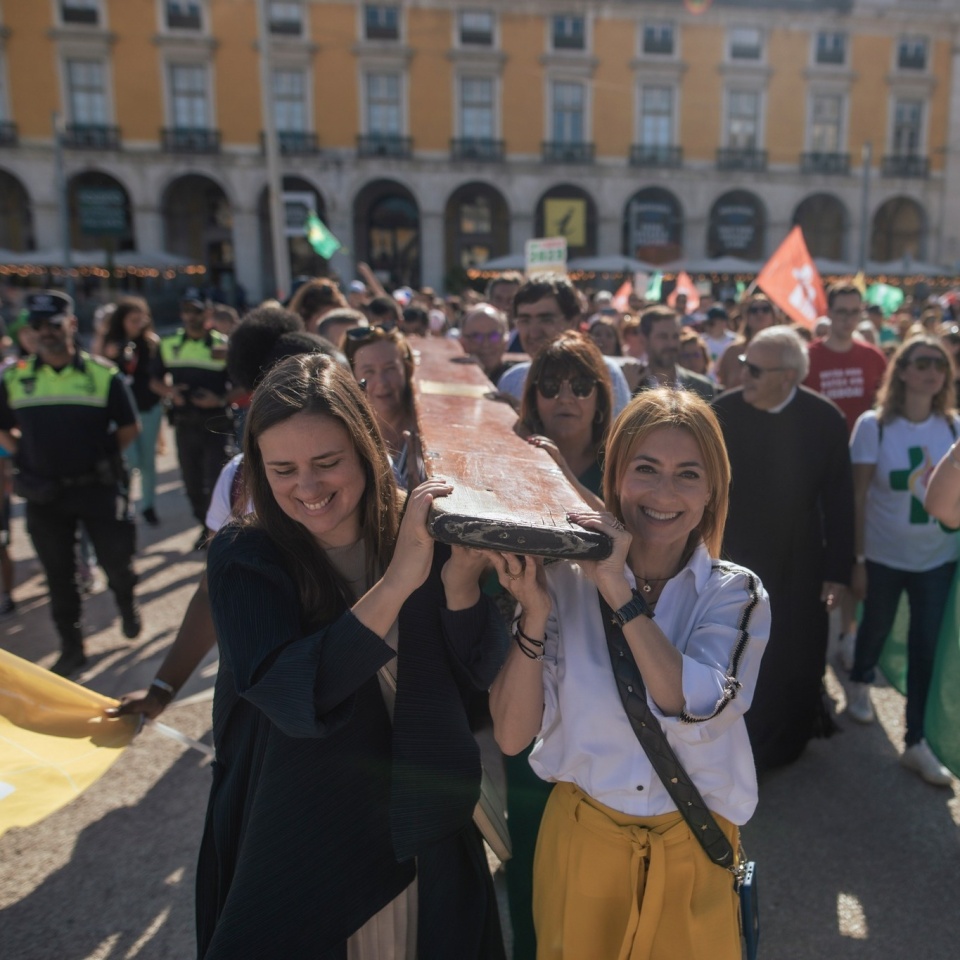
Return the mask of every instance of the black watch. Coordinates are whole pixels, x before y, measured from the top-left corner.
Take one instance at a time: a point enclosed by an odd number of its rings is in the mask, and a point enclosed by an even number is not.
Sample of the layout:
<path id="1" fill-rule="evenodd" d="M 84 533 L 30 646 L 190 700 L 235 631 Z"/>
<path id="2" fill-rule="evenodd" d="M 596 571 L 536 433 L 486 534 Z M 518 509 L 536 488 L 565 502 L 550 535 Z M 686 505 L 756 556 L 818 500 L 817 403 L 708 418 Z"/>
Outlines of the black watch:
<path id="1" fill-rule="evenodd" d="M 617 610 L 613 611 L 612 620 L 615 626 L 623 627 L 627 623 L 639 616 L 646 616 L 652 619 L 654 614 L 647 602 L 637 590 L 633 589 L 631 599 Z"/>

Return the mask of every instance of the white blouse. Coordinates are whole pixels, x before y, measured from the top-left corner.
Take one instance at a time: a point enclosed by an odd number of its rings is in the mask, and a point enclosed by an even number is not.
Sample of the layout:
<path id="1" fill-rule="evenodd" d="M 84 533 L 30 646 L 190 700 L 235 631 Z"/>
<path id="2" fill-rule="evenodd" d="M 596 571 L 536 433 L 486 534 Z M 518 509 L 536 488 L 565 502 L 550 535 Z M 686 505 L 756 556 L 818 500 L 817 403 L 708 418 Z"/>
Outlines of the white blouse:
<path id="1" fill-rule="evenodd" d="M 671 745 L 712 811 L 741 826 L 751 817 L 757 802 L 756 770 L 743 716 L 750 705 L 770 628 L 769 599 L 757 576 L 743 567 L 712 559 L 701 543 L 684 569 L 665 585 L 657 605 L 655 622 L 682 655 L 682 685 L 686 707 L 679 717 L 665 717 L 648 694 L 648 703 L 665 731 Z M 657 816 L 676 808 L 653 770 L 626 716 L 612 672 L 596 588 L 574 563 L 564 562 L 547 567 L 547 583 L 553 604 L 544 644 L 544 718 L 529 761 L 535 772 L 544 780 L 573 782 L 592 797 L 617 810 L 635 816 Z M 626 568 L 627 579 L 635 586 L 633 574 Z"/>

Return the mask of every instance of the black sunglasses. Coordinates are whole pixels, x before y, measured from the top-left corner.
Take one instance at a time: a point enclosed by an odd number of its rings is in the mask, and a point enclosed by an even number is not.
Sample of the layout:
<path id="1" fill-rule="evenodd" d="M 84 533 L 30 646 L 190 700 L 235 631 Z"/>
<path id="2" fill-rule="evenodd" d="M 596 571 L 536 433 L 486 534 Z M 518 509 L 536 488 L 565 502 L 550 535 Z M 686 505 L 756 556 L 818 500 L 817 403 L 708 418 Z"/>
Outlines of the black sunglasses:
<path id="1" fill-rule="evenodd" d="M 753 379 L 759 379 L 764 373 L 771 372 L 782 371 L 790 368 L 782 366 L 766 367 L 761 367 L 748 361 L 745 355 L 739 355 L 738 359 L 744 371 Z"/>
<path id="2" fill-rule="evenodd" d="M 397 325 L 395 322 L 389 322 L 382 324 L 378 324 L 371 326 L 359 326 L 348 329 L 345 333 L 346 338 L 354 342 L 360 342 L 371 338 L 375 336 L 377 331 L 388 333 L 395 329 Z"/>
<path id="3" fill-rule="evenodd" d="M 926 371 L 932 367 L 938 372 L 945 372 L 948 368 L 948 363 L 946 359 L 942 357 L 920 356 L 911 359 L 907 361 L 907 365 L 912 365 L 919 371 Z"/>
<path id="4" fill-rule="evenodd" d="M 753 305 L 747 308 L 747 314 L 771 313 L 773 312 L 772 307 L 768 305 Z"/>
<path id="5" fill-rule="evenodd" d="M 541 379 L 536 382 L 537 390 L 544 399 L 555 399 L 559 394 L 563 383 L 568 383 L 574 396 L 580 399 L 584 399 L 590 396 L 596 388 L 598 380 L 584 376 L 570 378 L 562 378 L 549 377 Z"/>

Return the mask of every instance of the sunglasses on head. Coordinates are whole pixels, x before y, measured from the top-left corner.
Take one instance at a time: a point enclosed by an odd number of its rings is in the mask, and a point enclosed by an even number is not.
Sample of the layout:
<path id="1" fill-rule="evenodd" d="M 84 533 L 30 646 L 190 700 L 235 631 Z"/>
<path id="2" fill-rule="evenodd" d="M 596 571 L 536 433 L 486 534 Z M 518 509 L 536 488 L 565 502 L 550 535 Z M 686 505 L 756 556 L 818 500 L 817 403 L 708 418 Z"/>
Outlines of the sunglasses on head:
<path id="1" fill-rule="evenodd" d="M 576 398 L 583 399 L 589 397 L 597 386 L 597 379 L 585 376 L 578 376 L 570 378 L 544 377 L 536 382 L 537 390 L 544 399 L 554 399 L 559 395 L 563 383 L 568 383 L 571 391 Z"/>
<path id="2" fill-rule="evenodd" d="M 944 357 L 920 356 L 908 360 L 907 364 L 912 366 L 919 371 L 926 371 L 932 367 L 938 372 L 945 372 L 948 368 L 948 362 Z"/>
<path id="3" fill-rule="evenodd" d="M 374 337 L 377 331 L 389 333 L 397 327 L 395 321 L 382 324 L 378 324 L 371 326 L 359 326 L 348 329 L 345 333 L 346 338 L 354 342 L 359 342 Z"/>

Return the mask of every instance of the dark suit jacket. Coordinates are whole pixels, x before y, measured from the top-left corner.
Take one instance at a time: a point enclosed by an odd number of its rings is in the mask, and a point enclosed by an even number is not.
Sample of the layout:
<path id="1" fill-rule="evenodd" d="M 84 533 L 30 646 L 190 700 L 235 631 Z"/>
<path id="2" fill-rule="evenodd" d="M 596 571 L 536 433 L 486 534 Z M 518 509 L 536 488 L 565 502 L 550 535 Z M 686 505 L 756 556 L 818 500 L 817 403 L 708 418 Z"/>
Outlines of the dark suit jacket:
<path id="1" fill-rule="evenodd" d="M 672 386 L 694 392 L 708 403 L 712 402 L 718 392 L 717 386 L 708 378 L 677 365 L 676 370 L 676 379 Z M 633 394 L 636 395 L 655 386 L 647 381 L 649 368 L 645 367 L 640 374 L 639 384 Z"/>

